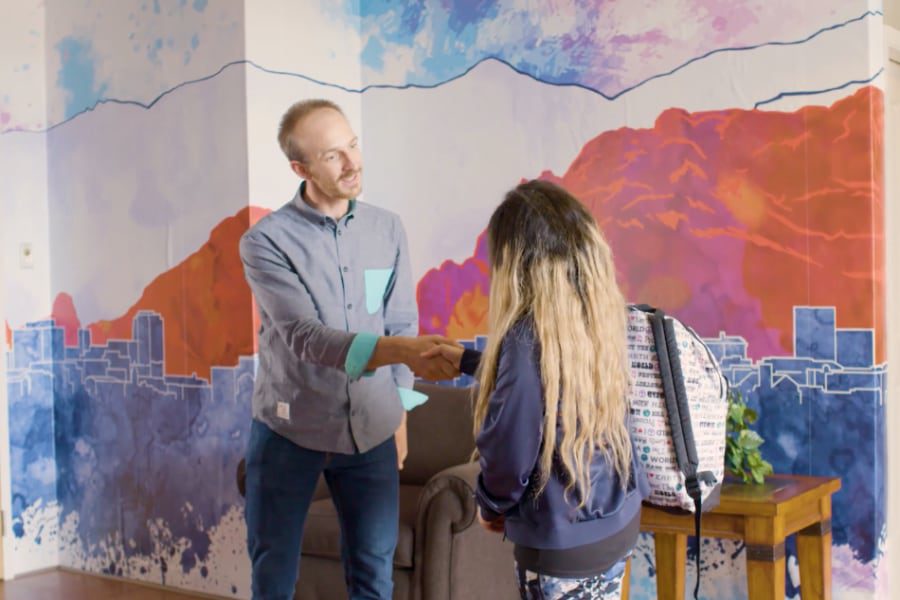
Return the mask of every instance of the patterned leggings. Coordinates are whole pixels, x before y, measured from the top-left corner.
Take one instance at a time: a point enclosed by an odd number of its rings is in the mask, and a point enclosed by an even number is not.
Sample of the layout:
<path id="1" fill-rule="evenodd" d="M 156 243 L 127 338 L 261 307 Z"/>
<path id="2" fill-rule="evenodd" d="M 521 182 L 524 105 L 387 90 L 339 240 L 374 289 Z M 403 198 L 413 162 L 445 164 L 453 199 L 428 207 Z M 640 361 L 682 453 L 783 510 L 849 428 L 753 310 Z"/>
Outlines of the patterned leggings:
<path id="1" fill-rule="evenodd" d="M 620 600 L 621 586 L 625 570 L 626 558 L 616 564 L 603 574 L 583 579 L 573 579 L 552 577 L 531 572 L 516 566 L 517 579 L 522 600 Z"/>

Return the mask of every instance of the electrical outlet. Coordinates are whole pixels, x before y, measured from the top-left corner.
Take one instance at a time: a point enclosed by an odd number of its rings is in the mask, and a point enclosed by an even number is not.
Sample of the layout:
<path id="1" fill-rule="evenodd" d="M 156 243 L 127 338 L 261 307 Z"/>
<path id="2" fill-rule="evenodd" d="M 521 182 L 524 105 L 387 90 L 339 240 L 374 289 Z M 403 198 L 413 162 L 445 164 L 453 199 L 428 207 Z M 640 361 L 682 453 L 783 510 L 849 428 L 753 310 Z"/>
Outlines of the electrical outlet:
<path id="1" fill-rule="evenodd" d="M 20 268 L 25 269 L 32 269 L 34 266 L 34 258 L 32 244 L 27 242 L 21 244 L 19 256 Z"/>

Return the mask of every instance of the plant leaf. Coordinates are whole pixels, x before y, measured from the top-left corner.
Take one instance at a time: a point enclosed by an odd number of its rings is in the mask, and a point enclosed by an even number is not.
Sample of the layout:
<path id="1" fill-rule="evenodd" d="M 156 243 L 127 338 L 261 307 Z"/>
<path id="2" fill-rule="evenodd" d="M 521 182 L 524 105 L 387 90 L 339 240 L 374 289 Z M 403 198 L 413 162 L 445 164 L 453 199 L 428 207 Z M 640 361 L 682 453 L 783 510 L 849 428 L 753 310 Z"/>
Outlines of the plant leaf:
<path id="1" fill-rule="evenodd" d="M 758 421 L 758 411 L 748 407 L 739 389 L 731 388 L 728 392 L 728 409 L 726 421 L 726 434 L 725 465 L 727 470 L 734 475 L 739 475 L 746 485 L 752 482 L 763 483 L 766 475 L 770 475 L 774 472 L 772 465 L 763 459 L 759 449 L 765 440 L 756 432 L 748 427 Z"/>
<path id="2" fill-rule="evenodd" d="M 734 403 L 729 406 L 728 413 L 728 420 L 732 421 L 736 424 L 742 424 L 745 410 L 744 406 L 742 404 Z"/>
<path id="3" fill-rule="evenodd" d="M 738 449 L 730 455 L 729 460 L 730 463 L 735 470 L 742 470 L 744 458 L 744 454 L 742 450 Z"/>
<path id="4" fill-rule="evenodd" d="M 749 424 L 752 424 L 756 422 L 758 418 L 758 413 L 754 410 L 750 408 L 746 408 L 744 412 L 744 421 Z"/>
<path id="5" fill-rule="evenodd" d="M 754 482 L 758 484 L 764 483 L 764 476 L 762 472 L 755 469 L 754 468 L 751 472 L 752 477 Z"/>
<path id="6" fill-rule="evenodd" d="M 738 444 L 745 450 L 752 450 L 756 449 L 763 444 L 764 440 L 759 434 L 752 430 L 747 429 L 740 432 L 738 439 Z"/>

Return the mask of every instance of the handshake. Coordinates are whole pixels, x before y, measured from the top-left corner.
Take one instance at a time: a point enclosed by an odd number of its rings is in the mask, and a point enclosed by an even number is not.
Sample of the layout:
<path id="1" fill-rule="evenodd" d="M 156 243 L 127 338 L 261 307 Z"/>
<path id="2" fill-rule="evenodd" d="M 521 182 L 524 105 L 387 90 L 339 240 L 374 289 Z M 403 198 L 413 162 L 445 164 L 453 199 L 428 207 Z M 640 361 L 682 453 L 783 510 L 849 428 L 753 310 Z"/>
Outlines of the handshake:
<path id="1" fill-rule="evenodd" d="M 430 381 L 437 381 L 455 378 L 460 375 L 460 365 L 463 353 L 463 347 L 455 341 L 435 334 L 416 337 L 386 336 L 379 339 L 369 365 L 370 368 L 384 365 L 401 363 L 407 365 L 418 377 Z"/>

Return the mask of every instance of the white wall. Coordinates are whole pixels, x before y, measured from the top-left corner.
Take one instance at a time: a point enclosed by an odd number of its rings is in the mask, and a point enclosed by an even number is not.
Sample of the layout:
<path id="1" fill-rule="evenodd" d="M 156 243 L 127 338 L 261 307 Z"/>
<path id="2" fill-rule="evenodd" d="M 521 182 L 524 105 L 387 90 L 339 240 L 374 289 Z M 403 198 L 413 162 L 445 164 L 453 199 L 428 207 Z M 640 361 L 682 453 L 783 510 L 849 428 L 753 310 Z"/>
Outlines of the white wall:
<path id="1" fill-rule="evenodd" d="M 52 543 L 48 543 L 38 552 L 22 551 L 11 532 L 11 509 L 9 410 L 7 394 L 5 322 L 16 328 L 25 321 L 45 317 L 50 313 L 49 280 L 49 241 L 47 187 L 46 137 L 42 131 L 46 123 L 47 87 L 44 32 L 46 9 L 42 0 L 27 0 L 8 4 L 0 24 L 0 78 L 4 83 L 0 101 L 0 192 L 0 293 L 0 505 L 6 518 L 6 531 L 3 540 L 2 577 L 11 579 L 15 574 L 58 564 L 58 554 Z M 33 251 L 32 266 L 23 266 L 20 260 L 21 247 L 29 243 Z"/>
<path id="2" fill-rule="evenodd" d="M 883 8 L 885 24 L 896 30 L 900 30 L 900 0 L 884 0 Z"/>
<path id="3" fill-rule="evenodd" d="M 289 106 L 297 101 L 312 98 L 325 98 L 339 104 L 363 143 L 361 94 L 352 92 L 363 86 L 359 57 L 361 49 L 357 24 L 323 19 L 320 6 L 310 2 L 295 2 L 288 0 L 261 0 L 245 3 L 246 55 L 251 62 L 246 69 L 249 205 L 274 210 L 288 202 L 296 191 L 299 182 L 277 145 L 276 135 L 280 118 Z M 296 35 L 298 24 L 316 23 L 301 35 Z M 340 51 L 333 51 L 334 40 L 339 40 Z M 335 86 L 322 86 L 317 81 L 328 81 Z"/>
<path id="4" fill-rule="evenodd" d="M 900 124 L 900 29 L 885 25 L 885 45 L 888 58 L 885 63 L 886 77 L 885 114 L 886 128 L 885 151 L 886 217 L 886 246 L 888 255 L 886 260 L 888 343 L 889 364 L 893 364 L 900 359 L 900 257 L 900 205 Z M 900 469 L 900 436 L 896 435 L 900 427 L 900 383 L 893 369 L 888 380 L 889 387 L 887 411 L 888 491 L 888 573 L 900 573 Z M 892 15 L 895 21 L 900 21 L 900 10 L 895 10 Z M 892 584 L 900 579 L 899 575 L 891 575 Z M 891 13 L 885 5 L 886 23 Z"/>

